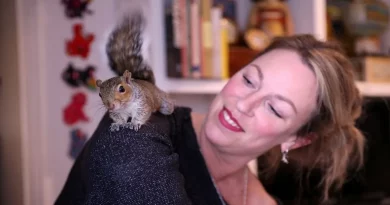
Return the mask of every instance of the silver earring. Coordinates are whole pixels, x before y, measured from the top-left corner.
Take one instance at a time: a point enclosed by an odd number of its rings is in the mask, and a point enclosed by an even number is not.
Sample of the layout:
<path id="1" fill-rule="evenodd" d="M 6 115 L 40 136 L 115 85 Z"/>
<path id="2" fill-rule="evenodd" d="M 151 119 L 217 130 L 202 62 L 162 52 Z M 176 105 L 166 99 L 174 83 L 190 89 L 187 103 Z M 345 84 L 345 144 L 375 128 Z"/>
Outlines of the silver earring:
<path id="1" fill-rule="evenodd" d="M 287 164 L 288 164 L 287 156 L 288 152 L 288 149 L 282 152 L 282 161 Z"/>

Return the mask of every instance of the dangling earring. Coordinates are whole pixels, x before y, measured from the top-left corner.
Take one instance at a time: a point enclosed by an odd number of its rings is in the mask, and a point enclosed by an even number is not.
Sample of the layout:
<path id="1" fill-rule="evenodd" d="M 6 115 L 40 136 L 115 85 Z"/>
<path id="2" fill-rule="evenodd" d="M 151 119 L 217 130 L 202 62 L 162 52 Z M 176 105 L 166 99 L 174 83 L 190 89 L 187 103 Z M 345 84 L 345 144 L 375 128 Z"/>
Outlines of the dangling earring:
<path id="1" fill-rule="evenodd" d="M 288 164 L 287 156 L 288 152 L 288 149 L 282 152 L 282 161 L 287 164 Z"/>

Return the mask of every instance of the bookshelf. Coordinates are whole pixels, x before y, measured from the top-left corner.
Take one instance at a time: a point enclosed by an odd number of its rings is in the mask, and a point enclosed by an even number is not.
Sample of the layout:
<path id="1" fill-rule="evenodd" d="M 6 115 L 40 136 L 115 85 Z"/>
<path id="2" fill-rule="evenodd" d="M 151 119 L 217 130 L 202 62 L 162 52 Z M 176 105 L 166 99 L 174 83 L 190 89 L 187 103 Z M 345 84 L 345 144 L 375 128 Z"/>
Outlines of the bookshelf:
<path id="1" fill-rule="evenodd" d="M 218 93 L 223 87 L 227 81 L 226 80 L 204 79 L 180 79 L 167 77 L 165 43 L 165 38 L 164 27 L 165 23 L 163 17 L 163 1 L 154 1 L 151 5 L 151 11 L 154 15 L 151 16 L 151 32 L 158 35 L 152 36 L 153 40 L 151 47 L 152 65 L 155 70 L 157 83 L 162 89 L 170 93 L 189 95 L 195 95 L 194 98 L 198 95 L 210 95 Z M 295 33 L 308 33 L 312 34 L 319 39 L 326 39 L 326 23 L 325 19 L 326 15 L 326 0 L 315 0 L 311 1 L 303 0 L 295 0 L 293 1 L 288 1 L 288 3 L 294 23 L 294 27 Z M 390 96 L 390 83 L 378 83 L 356 82 L 363 95 L 368 96 L 382 96 L 380 97 Z M 252 4 L 250 0 L 238 0 L 237 3 L 237 21 L 240 30 L 244 29 L 249 9 Z"/>
<path id="2" fill-rule="evenodd" d="M 175 94 L 182 94 L 205 95 L 212 95 L 216 94 L 223 88 L 227 81 L 227 80 L 218 81 L 218 80 L 211 81 L 199 80 L 171 80 L 171 83 L 176 86 L 169 89 L 169 92 Z M 373 83 L 358 81 L 355 82 L 360 91 L 363 96 L 372 97 L 390 97 L 390 83 Z M 199 89 L 199 86 L 202 86 L 202 89 Z"/>
<path id="3" fill-rule="evenodd" d="M 390 97 L 390 83 L 373 83 L 357 81 L 356 84 L 360 91 L 363 96 L 372 97 Z"/>
<path id="4" fill-rule="evenodd" d="M 226 84 L 227 80 L 201 80 L 191 79 L 187 80 L 183 79 L 171 79 L 166 83 L 169 83 L 168 87 L 170 87 L 167 91 L 174 94 L 192 94 L 196 95 L 203 94 L 215 94 L 219 92 L 223 87 Z"/>

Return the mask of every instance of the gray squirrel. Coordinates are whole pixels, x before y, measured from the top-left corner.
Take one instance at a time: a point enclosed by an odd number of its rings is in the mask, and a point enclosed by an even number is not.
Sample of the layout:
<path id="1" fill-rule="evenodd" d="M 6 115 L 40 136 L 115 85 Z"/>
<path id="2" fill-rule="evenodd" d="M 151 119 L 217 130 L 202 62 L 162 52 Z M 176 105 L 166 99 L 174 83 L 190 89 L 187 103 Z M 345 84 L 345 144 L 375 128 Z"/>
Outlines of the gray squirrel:
<path id="1" fill-rule="evenodd" d="M 174 109 L 174 104 L 167 94 L 156 86 L 154 74 L 150 66 L 143 60 L 142 53 L 143 40 L 142 38 L 145 25 L 145 20 L 141 12 L 134 12 L 125 17 L 121 23 L 111 32 L 106 48 L 106 52 L 108 56 L 111 68 L 117 71 L 120 75 L 103 81 L 99 79 L 95 81 L 99 91 L 99 95 L 110 116 L 114 122 L 111 126 L 111 130 L 117 130 L 122 126 L 138 131 L 148 120 L 153 112 L 158 111 L 165 115 L 171 115 Z M 131 117 L 131 121 L 128 122 L 129 117 Z"/>

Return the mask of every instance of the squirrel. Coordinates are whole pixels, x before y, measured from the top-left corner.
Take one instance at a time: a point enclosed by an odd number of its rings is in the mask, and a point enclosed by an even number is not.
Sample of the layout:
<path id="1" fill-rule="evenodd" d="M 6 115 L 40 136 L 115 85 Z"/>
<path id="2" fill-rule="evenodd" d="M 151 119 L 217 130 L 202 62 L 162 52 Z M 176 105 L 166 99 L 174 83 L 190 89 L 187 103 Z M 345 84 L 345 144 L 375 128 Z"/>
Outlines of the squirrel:
<path id="1" fill-rule="evenodd" d="M 169 115 L 173 113 L 174 105 L 168 94 L 157 87 L 155 83 L 154 75 L 152 70 L 143 59 L 141 52 L 142 38 L 141 38 L 144 25 L 143 17 L 139 12 L 133 15 L 125 17 L 124 21 L 119 26 L 115 28 L 111 34 L 106 47 L 106 52 L 110 61 L 110 65 L 123 74 L 110 78 L 104 81 L 100 79 L 96 80 L 96 85 L 99 89 L 99 95 L 111 118 L 114 122 L 111 126 L 111 131 L 118 130 L 121 125 L 137 131 L 146 123 L 152 114 L 157 111 L 165 115 Z M 128 122 L 129 117 L 131 117 L 131 121 Z"/>

